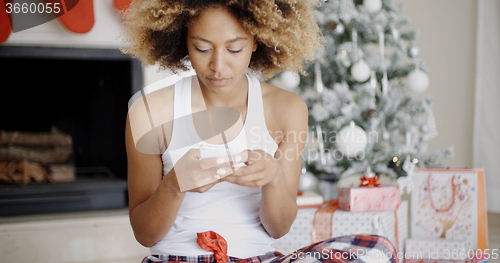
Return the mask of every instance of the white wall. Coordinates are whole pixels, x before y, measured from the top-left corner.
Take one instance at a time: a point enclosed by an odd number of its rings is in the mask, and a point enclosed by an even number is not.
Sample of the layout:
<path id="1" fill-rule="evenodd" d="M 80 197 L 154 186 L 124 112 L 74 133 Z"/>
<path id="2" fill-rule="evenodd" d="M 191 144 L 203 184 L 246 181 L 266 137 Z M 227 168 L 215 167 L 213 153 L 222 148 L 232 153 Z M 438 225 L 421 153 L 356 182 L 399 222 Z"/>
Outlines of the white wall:
<path id="1" fill-rule="evenodd" d="M 500 179 L 498 171 L 498 160 L 500 156 L 500 123 L 499 119 L 500 105 L 498 102 L 500 99 L 500 70 L 500 1 L 496 0 L 478 0 L 478 15 L 477 61 L 476 76 L 475 107 L 473 149 L 474 147 L 474 165 L 478 167 L 484 167 L 486 172 L 487 196 L 487 202 L 489 211 L 500 213 Z"/>
<path id="2" fill-rule="evenodd" d="M 422 57 L 429 68 L 430 85 L 427 93 L 433 97 L 433 108 L 437 124 L 439 136 L 429 142 L 429 150 L 436 150 L 451 145 L 455 146 L 455 158 L 447 162 L 452 167 L 472 167 L 472 144 L 476 51 L 477 2 L 472 0 L 404 0 L 405 12 L 410 21 L 410 27 L 417 29 L 419 33 L 415 43 L 421 48 Z"/>

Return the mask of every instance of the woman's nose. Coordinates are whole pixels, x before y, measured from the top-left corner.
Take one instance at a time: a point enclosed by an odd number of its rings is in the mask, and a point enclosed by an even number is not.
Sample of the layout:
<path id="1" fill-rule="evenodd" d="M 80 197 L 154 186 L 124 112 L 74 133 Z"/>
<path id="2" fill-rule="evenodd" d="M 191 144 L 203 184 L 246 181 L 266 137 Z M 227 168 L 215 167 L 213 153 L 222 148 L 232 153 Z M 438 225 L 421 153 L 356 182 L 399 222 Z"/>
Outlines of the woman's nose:
<path id="1" fill-rule="evenodd" d="M 227 66 L 226 56 L 225 52 L 221 51 L 215 51 L 213 54 L 211 61 L 211 69 L 216 72 L 220 72 L 224 71 Z"/>

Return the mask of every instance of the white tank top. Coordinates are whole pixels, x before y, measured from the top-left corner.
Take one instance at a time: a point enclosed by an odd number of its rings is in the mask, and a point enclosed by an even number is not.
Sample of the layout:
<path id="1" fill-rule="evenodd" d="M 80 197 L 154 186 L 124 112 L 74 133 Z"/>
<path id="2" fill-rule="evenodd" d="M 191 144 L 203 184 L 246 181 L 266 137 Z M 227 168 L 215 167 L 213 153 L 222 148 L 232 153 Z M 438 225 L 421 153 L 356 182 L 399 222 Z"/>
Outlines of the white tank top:
<path id="1" fill-rule="evenodd" d="M 201 249 L 196 242 L 197 238 L 197 233 L 212 230 L 221 235 L 228 242 L 228 255 L 240 258 L 247 258 L 275 250 L 272 246 L 272 239 L 262 226 L 259 216 L 259 209 L 261 198 L 261 188 L 245 187 L 222 181 L 204 193 L 198 193 L 186 192 L 174 224 L 168 233 L 158 242 L 150 248 L 150 254 L 155 255 L 180 255 L 187 256 L 209 254 L 213 253 Z M 179 159 L 191 148 L 198 148 L 203 145 L 208 145 L 222 148 L 226 146 L 209 144 L 201 140 L 195 129 L 192 118 L 180 118 L 184 116 L 191 116 L 191 88 L 192 78 L 197 75 L 180 80 L 175 84 L 174 105 L 174 118 L 171 142 L 162 156 L 164 174 L 168 173 Z M 250 74 L 246 74 L 248 81 L 248 89 L 247 112 L 243 128 L 237 136 L 228 143 L 229 147 L 236 148 L 239 152 L 246 149 L 263 150 L 273 157 L 278 147 L 269 133 L 265 122 L 260 82 Z M 176 147 L 176 142 L 182 142 L 182 145 L 191 145 L 186 147 Z M 185 143 L 189 140 L 193 143 Z"/>

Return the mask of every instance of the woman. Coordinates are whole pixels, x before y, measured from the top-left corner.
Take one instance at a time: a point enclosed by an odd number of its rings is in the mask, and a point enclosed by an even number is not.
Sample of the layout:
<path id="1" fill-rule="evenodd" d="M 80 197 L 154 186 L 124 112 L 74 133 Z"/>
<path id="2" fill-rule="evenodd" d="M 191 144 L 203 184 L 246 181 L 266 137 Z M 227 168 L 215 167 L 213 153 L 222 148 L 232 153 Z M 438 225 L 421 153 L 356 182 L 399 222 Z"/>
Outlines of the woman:
<path id="1" fill-rule="evenodd" d="M 126 130 L 130 218 L 136 239 L 144 246 L 149 247 L 153 256 L 146 258 L 143 262 L 189 261 L 220 262 L 249 258 L 259 261 L 284 259 L 282 255 L 271 247 L 272 238 L 279 238 L 288 232 L 297 212 L 296 198 L 298 190 L 302 152 L 306 138 L 308 116 L 307 107 L 302 99 L 295 94 L 259 81 L 250 74 L 246 74 L 248 68 L 269 77 L 283 70 L 301 71 L 304 62 L 313 60 L 315 48 L 320 44 L 319 30 L 313 18 L 309 1 L 235 1 L 179 1 L 134 1 L 125 15 L 127 39 L 130 45 L 125 52 L 141 59 L 145 65 L 159 64 L 163 68 L 175 71 L 187 69 L 186 60 L 190 61 L 196 75 L 148 95 L 130 108 Z M 217 108 L 235 109 L 239 114 L 237 123 L 231 123 L 219 134 L 213 132 Z M 221 157 L 201 158 L 200 147 L 221 147 L 225 149 L 236 149 L 237 154 L 228 162 Z M 136 121 L 146 114 L 151 121 L 164 124 L 149 132 L 147 141 L 135 135 L 149 123 Z M 190 183 L 197 186 L 184 191 L 180 188 Z M 151 154 L 147 149 L 157 149 L 157 154 Z M 195 185 L 203 180 L 208 183 Z"/>

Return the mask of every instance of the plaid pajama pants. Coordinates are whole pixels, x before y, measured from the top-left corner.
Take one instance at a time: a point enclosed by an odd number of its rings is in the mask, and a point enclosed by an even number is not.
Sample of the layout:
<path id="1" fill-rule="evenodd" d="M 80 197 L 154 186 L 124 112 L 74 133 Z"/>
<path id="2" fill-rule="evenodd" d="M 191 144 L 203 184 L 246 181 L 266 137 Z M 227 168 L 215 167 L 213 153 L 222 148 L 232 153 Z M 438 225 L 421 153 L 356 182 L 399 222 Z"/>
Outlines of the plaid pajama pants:
<path id="1" fill-rule="evenodd" d="M 351 235 L 347 236 L 337 237 L 322 241 L 300 249 L 288 255 L 284 255 L 279 252 L 271 252 L 251 258 L 243 259 L 229 257 L 230 262 L 241 263 L 287 263 L 296 261 L 303 263 L 314 263 L 319 262 L 338 263 L 349 262 L 362 263 L 366 262 L 387 263 L 385 262 L 395 263 L 399 262 L 396 250 L 394 246 L 387 238 L 375 235 Z M 186 256 L 160 255 L 154 255 L 145 258 L 141 263 L 163 263 L 186 262 L 209 263 L 215 263 L 214 255 Z"/>

